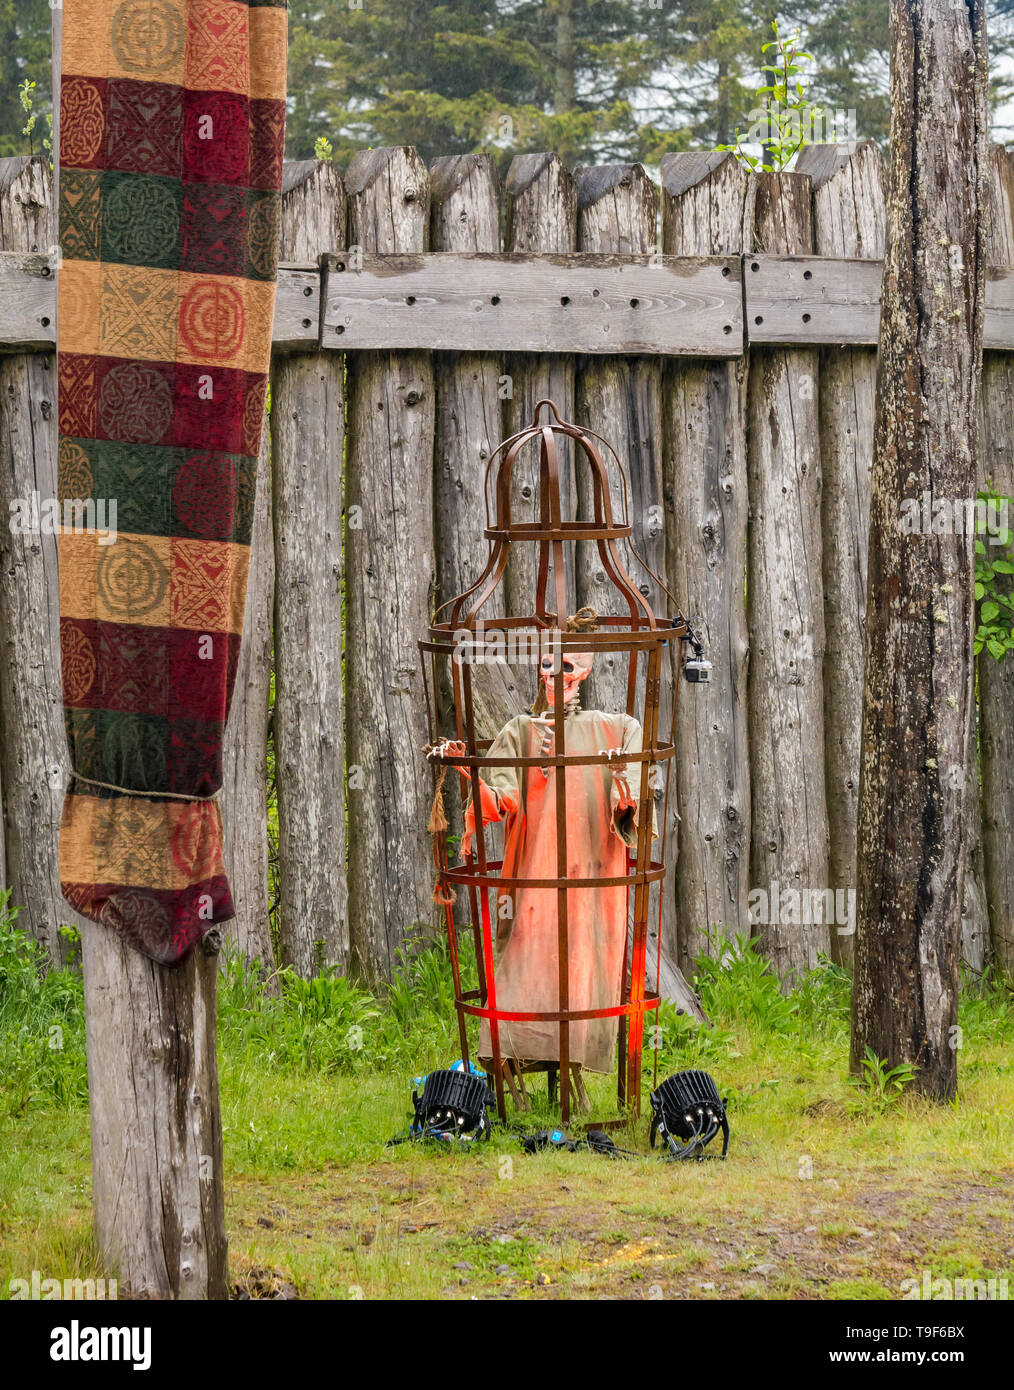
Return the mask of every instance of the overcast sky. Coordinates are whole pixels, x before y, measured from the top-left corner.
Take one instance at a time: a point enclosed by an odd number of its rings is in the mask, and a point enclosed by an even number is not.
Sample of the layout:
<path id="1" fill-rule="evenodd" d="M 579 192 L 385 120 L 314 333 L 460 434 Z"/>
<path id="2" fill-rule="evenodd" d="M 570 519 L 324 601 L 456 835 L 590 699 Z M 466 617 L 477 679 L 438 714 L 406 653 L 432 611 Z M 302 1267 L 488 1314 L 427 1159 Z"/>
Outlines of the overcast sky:
<path id="1" fill-rule="evenodd" d="M 996 110 L 992 132 L 994 140 L 1008 144 L 1014 143 L 1014 98 Z M 1006 56 L 991 59 L 992 73 L 1001 77 L 1009 84 L 1014 83 L 1014 59 Z"/>

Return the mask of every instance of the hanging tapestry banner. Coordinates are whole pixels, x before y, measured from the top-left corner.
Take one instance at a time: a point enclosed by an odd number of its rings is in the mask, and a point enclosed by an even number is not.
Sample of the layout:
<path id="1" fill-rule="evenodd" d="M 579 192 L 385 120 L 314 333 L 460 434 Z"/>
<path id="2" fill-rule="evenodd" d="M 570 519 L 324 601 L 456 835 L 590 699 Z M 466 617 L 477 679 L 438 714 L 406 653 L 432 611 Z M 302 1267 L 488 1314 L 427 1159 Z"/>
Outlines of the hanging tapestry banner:
<path id="1" fill-rule="evenodd" d="M 286 13 L 285 0 L 63 0 L 59 149 L 59 498 L 94 502 L 74 512 L 74 522 L 104 514 L 106 527 L 65 524 L 59 543 L 63 693 L 72 772 L 63 808 L 59 871 L 64 895 L 78 911 L 118 933 L 133 947 L 162 963 L 177 963 L 212 926 L 235 915 L 222 857 L 221 787 L 223 739 L 241 640 L 256 478 L 269 365 L 279 239 L 285 107 Z"/>

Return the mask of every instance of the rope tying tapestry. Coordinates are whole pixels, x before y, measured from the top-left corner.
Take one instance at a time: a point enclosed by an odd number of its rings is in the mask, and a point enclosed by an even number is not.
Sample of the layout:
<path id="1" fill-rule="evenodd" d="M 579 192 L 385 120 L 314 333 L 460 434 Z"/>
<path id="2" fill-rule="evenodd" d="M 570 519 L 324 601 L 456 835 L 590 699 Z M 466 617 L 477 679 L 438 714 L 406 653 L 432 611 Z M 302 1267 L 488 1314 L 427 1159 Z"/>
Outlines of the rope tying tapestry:
<path id="1" fill-rule="evenodd" d="M 64 895 L 78 911 L 118 932 L 126 942 L 158 962 L 177 963 L 212 926 L 235 915 L 223 862 L 221 813 L 222 745 L 241 639 L 256 477 L 270 352 L 279 234 L 285 104 L 286 0 L 64 0 L 60 118 L 59 497 L 116 501 L 116 537 L 65 527 L 59 538 L 63 694 L 72 772 L 63 808 L 59 871 Z"/>

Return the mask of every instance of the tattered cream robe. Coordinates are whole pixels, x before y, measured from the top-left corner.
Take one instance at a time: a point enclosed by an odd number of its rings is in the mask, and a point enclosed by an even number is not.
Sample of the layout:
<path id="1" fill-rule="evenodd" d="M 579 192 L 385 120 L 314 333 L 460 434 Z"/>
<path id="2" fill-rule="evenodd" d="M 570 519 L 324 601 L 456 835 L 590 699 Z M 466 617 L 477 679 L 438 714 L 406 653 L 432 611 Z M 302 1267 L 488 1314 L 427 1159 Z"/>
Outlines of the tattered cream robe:
<path id="1" fill-rule="evenodd" d="M 636 848 L 641 763 L 623 764 L 621 757 L 612 763 L 567 768 L 567 875 L 574 878 L 621 876 L 627 872 L 627 847 Z M 554 1011 L 559 1008 L 557 889 L 522 887 L 504 890 L 498 899 L 495 950 L 496 1007 L 509 1011 Z M 483 823 L 505 821 L 504 878 L 557 878 L 556 768 L 485 768 L 481 784 Z M 619 1006 L 628 913 L 627 886 L 567 889 L 570 1010 Z M 565 742 L 567 754 L 597 753 L 608 749 L 641 750 L 641 726 L 634 717 L 568 707 Z M 618 1019 L 614 1017 L 570 1024 L 570 1059 L 593 1071 L 610 1072 L 615 1068 Z M 559 1061 L 559 1024 L 505 1021 L 499 1025 L 501 1054 L 522 1061 Z M 552 740 L 552 711 L 541 718 L 524 714 L 509 721 L 491 746 L 487 756 L 538 756 Z M 482 1020 L 479 1058 L 491 1058 L 489 1024 Z M 469 803 L 465 815 L 466 841 L 475 828 L 474 807 Z"/>

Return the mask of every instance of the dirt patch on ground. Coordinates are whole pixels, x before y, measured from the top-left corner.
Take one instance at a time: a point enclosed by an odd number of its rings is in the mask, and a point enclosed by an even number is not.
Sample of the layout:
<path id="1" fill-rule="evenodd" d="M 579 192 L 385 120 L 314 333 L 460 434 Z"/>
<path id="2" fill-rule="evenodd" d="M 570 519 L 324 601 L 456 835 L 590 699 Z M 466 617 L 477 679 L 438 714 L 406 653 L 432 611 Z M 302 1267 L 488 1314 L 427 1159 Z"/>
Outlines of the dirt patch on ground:
<path id="1" fill-rule="evenodd" d="M 1014 1287 L 1014 1174 L 938 1176 L 902 1186 L 887 1173 L 806 1183 L 758 1173 L 752 1182 L 722 1182 L 734 1169 L 635 1164 L 564 1164 L 554 1157 L 532 1160 L 515 1182 L 493 1167 L 441 1161 L 367 1165 L 291 1182 L 237 1182 L 230 1195 L 230 1220 L 238 1296 L 279 1298 L 290 1284 L 299 1297 L 766 1298 L 901 1297 L 904 1280 L 940 1271 L 1009 1273 Z"/>

